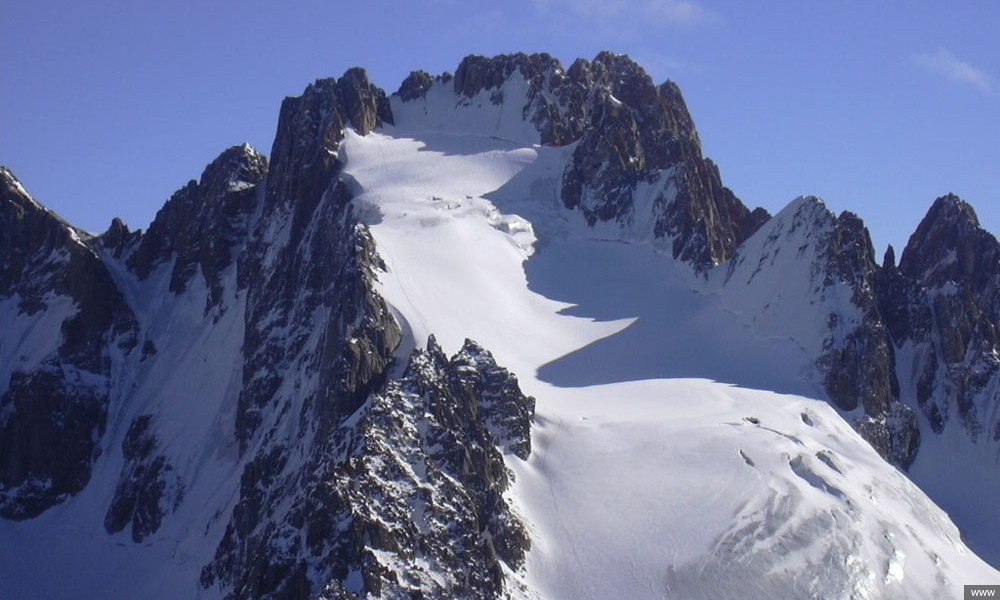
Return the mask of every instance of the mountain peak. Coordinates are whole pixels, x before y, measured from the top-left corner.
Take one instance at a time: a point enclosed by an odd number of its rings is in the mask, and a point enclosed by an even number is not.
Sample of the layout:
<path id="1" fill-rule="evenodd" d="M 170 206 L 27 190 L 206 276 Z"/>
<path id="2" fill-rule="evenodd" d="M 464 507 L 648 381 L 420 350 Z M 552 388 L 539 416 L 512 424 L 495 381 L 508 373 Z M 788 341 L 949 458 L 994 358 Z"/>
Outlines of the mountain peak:
<path id="1" fill-rule="evenodd" d="M 5 166 L 0 165 L 0 182 L 6 187 L 12 188 L 15 187 L 21 188 L 21 185 L 19 181 L 12 171 L 12 170 Z"/>
<path id="2" fill-rule="evenodd" d="M 491 58 L 475 54 L 466 56 L 461 62 L 455 72 L 453 83 L 455 93 L 471 99 L 481 91 L 499 88 L 518 70 L 527 81 L 539 85 L 546 72 L 563 71 L 558 60 L 545 53 L 533 54 L 516 53 L 498 55 Z"/>
<path id="3" fill-rule="evenodd" d="M 33 277 L 32 273 L 52 275 L 57 272 L 62 285 L 66 284 L 64 272 L 58 269 L 42 268 L 43 264 L 65 263 L 70 256 L 86 262 L 83 255 L 93 252 L 84 242 L 89 236 L 37 202 L 25 189 L 11 170 L 0 166 L 0 230 L 3 234 L 0 238 L 0 298 L 10 293 L 20 292 L 23 304 L 37 294 L 25 290 L 22 286 L 47 285 L 52 282 L 41 284 L 38 277 Z M 39 306 L 42 304 L 31 302 L 25 305 Z"/>
<path id="4" fill-rule="evenodd" d="M 1000 274 L 1000 245 L 993 235 L 981 228 L 973 207 L 952 193 L 936 199 L 908 242 L 900 258 L 899 267 L 903 274 L 935 287 L 948 281 L 980 280 Z"/>
<path id="5" fill-rule="evenodd" d="M 385 123 L 392 123 L 393 119 L 388 103 L 385 92 L 370 82 L 366 69 L 355 67 L 345 71 L 344 75 L 336 82 L 336 88 L 346 116 L 353 128 L 361 135 L 365 135 Z"/>
<path id="6" fill-rule="evenodd" d="M 19 215 L 23 215 L 24 211 L 39 212 L 44 213 L 51 218 L 68 227 L 66 223 L 54 213 L 45 208 L 28 193 L 12 170 L 7 167 L 0 165 L 0 209 L 14 207 Z"/>
<path id="7" fill-rule="evenodd" d="M 204 169 L 199 182 L 199 186 L 207 191 L 206 197 L 214 197 L 226 192 L 243 190 L 257 185 L 266 175 L 268 162 L 267 157 L 260 153 L 249 144 L 236 145 L 225 150 Z"/>
<path id="8" fill-rule="evenodd" d="M 886 249 L 883 260 L 882 267 L 891 270 L 896 268 L 896 261 L 895 250 L 893 246 L 889 244 Z"/>
<path id="9" fill-rule="evenodd" d="M 825 203 L 822 198 L 812 195 L 802 195 L 797 197 L 778 213 L 778 215 L 791 214 L 820 214 L 834 216 Z"/>
<path id="10" fill-rule="evenodd" d="M 979 227 L 979 220 L 972 206 L 953 193 L 949 193 L 936 199 L 932 205 L 927 216 L 929 219 L 964 219 Z"/>
<path id="11" fill-rule="evenodd" d="M 250 145 L 244 144 L 226 149 L 204 169 L 199 181 L 192 181 L 176 192 L 157 214 L 149 229 L 140 239 L 135 251 L 128 259 L 128 264 L 144 280 L 157 266 L 175 258 L 170 279 L 170 290 L 176 293 L 185 292 L 191 279 L 199 269 L 210 289 L 209 306 L 215 305 L 221 298 L 220 272 L 233 263 L 234 248 L 242 243 L 250 225 L 249 218 L 256 205 L 256 187 L 266 178 L 269 160 Z M 110 237 L 101 241 L 117 255 L 122 255 L 121 241 L 132 243 L 132 237 L 112 227 Z M 196 222 L 202 226 L 193 227 Z"/>
<path id="12" fill-rule="evenodd" d="M 404 102 L 411 101 L 424 96 L 433 84 L 435 80 L 430 74 L 423 70 L 417 70 L 411 72 L 403 81 L 395 94 L 401 98 Z"/>
<path id="13" fill-rule="evenodd" d="M 641 65 L 625 54 L 621 54 L 608 51 L 602 51 L 594 59 L 591 64 L 600 81 L 619 91 L 630 90 L 651 93 L 655 86 L 651 78 Z M 633 103 L 621 98 L 628 104 L 633 105 Z"/>
<path id="14" fill-rule="evenodd" d="M 997 486 L 978 487 L 996 465 L 998 362 L 998 245 L 957 196 L 938 199 L 907 252 L 916 280 L 895 267 L 891 250 L 879 269 L 864 222 L 850 211 L 836 215 L 816 196 L 800 196 L 775 217 L 746 207 L 723 183 L 718 166 L 705 157 L 679 85 L 658 84 L 628 55 L 603 52 L 566 70 L 547 53 L 465 57 L 455 76 L 413 71 L 390 98 L 359 67 L 317 82 L 283 103 L 270 160 L 247 144 L 228 148 L 170 198 L 146 232 L 132 232 L 118 219 L 97 239 L 84 236 L 32 201 L 8 169 L 0 169 L 0 505 L 0 537 L 14 532 L 16 555 L 0 552 L 0 580 L 43 587 L 19 594 L 61 598 L 81 587 L 103 597 L 169 598 L 180 587 L 216 598 L 386 597 L 469 598 L 704 596 L 745 585 L 767 597 L 838 597 L 853 589 L 879 598 L 944 597 L 962 581 L 988 581 L 996 575 L 969 552 L 948 517 L 872 450 L 917 477 L 954 471 L 949 497 L 994 497 Z M 994 506 L 954 510 L 971 536 L 996 534 Z M 68 556 L 56 582 L 17 577 Z M 29 519 L 59 504 L 43 519 L 10 525 L 3 519 Z M 64 535 L 82 523 L 87 536 Z"/>
<path id="15" fill-rule="evenodd" d="M 503 139 L 520 143 L 559 147 L 576 144 L 562 171 L 559 193 L 563 206 L 581 213 L 588 225 L 625 240 L 649 241 L 700 271 L 729 260 L 738 245 L 770 217 L 764 209 L 750 210 L 723 184 L 718 167 L 703 155 L 696 128 L 677 84 L 669 81 L 657 86 L 641 65 L 628 56 L 603 50 L 591 60 L 577 59 L 567 71 L 549 54 L 469 55 L 462 60 L 452 80 L 444 75 L 434 78 L 422 71 L 411 72 L 392 99 L 394 123 L 403 130 L 443 132 Z"/>

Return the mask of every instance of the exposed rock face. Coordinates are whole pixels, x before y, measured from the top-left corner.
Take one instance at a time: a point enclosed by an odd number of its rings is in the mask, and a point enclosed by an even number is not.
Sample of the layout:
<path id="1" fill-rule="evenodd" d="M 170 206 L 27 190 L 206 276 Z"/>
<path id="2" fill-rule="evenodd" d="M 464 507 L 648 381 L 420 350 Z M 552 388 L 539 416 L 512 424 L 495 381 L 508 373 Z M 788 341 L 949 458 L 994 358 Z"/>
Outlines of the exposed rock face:
<path id="1" fill-rule="evenodd" d="M 995 237 L 980 228 L 972 208 L 952 195 L 937 200 L 908 244 L 897 268 L 894 250 L 888 249 L 881 268 L 876 262 L 869 235 L 859 218 L 847 212 L 835 218 L 817 199 L 802 199 L 778 215 L 744 246 L 725 270 L 732 293 L 767 300 L 740 311 L 761 316 L 770 324 L 769 335 L 787 335 L 806 344 L 813 334 L 807 326 L 796 332 L 792 323 L 781 323 L 784 314 L 798 315 L 796 319 L 825 324 L 821 346 L 803 348 L 814 357 L 820 380 L 831 401 L 842 410 L 852 412 L 858 430 L 890 462 L 905 469 L 916 459 L 922 436 L 940 434 L 954 418 L 973 442 L 998 430 L 993 407 L 1000 387 L 998 349 L 1000 246 Z M 922 425 L 918 412 L 927 420 Z"/>
<path id="2" fill-rule="evenodd" d="M 995 412 L 991 409 L 998 400 L 1000 360 L 997 354 L 1000 342 L 1000 244 L 994 236 L 981 228 L 972 207 L 952 194 L 936 200 L 903 251 L 898 269 L 886 269 L 879 290 L 884 299 L 886 321 L 896 347 L 906 347 L 905 361 L 896 367 L 901 377 L 909 376 L 905 388 L 915 395 L 913 399 L 936 433 L 940 433 L 951 419 L 956 419 L 973 440 L 1000 432 Z"/>
<path id="3" fill-rule="evenodd" d="M 255 189 L 267 174 L 267 159 L 248 145 L 227 149 L 205 169 L 199 181 L 192 181 L 173 195 L 160 211 L 128 260 L 128 265 L 142 279 L 147 278 L 157 266 L 173 259 L 169 288 L 174 293 L 184 292 L 199 270 L 210 290 L 209 302 L 206 312 L 222 300 L 221 272 L 233 263 L 238 246 L 245 242 L 251 218 L 256 208 Z M 109 248 L 120 247 L 124 235 L 121 228 L 113 223 L 106 242 Z"/>
<path id="4" fill-rule="evenodd" d="M 159 529 L 166 514 L 176 509 L 183 499 L 183 486 L 174 474 L 174 468 L 165 456 L 157 453 L 158 442 L 150 426 L 153 416 L 144 414 L 132 421 L 122 445 L 123 456 L 126 462 L 114 497 L 105 517 L 105 527 L 109 533 L 116 533 L 131 525 L 133 542 L 140 543 Z"/>
<path id="5" fill-rule="evenodd" d="M 472 98 L 486 93 L 494 104 L 517 103 L 525 120 L 535 125 L 542 144 L 558 146 L 577 143 L 562 178 L 561 199 L 566 206 L 580 211 L 591 226 L 613 222 L 625 239 L 652 240 L 700 271 L 728 260 L 737 246 L 770 217 L 762 208 L 750 212 L 721 181 L 717 166 L 702 156 L 699 138 L 677 85 L 669 81 L 657 87 L 641 67 L 626 56 L 603 52 L 592 61 L 578 60 L 565 72 L 557 60 L 546 54 L 517 54 L 492 57 L 469 56 L 458 66 L 452 84 L 458 98 Z M 421 98 L 434 83 L 426 73 L 413 73 L 396 94 L 407 103 Z M 506 83 L 520 77 L 527 86 L 523 96 L 505 97 Z"/>
<path id="6" fill-rule="evenodd" d="M 534 401 L 520 393 L 516 380 L 472 341 L 449 361 L 432 337 L 425 350 L 415 350 L 401 379 L 389 382 L 383 390 L 371 396 L 346 426 L 319 440 L 307 466 L 288 470 L 288 457 L 272 455 L 254 463 L 244 474 L 241 497 L 214 561 L 203 570 L 202 581 L 207 587 L 219 583 L 233 590 L 227 597 L 300 598 L 311 592 L 306 574 L 327 583 L 323 598 L 367 593 L 378 597 L 495 598 L 504 594 L 503 564 L 514 570 L 522 564 L 529 542 L 525 531 L 502 496 L 510 481 L 501 454 L 501 447 L 527 452 Z"/>
<path id="7" fill-rule="evenodd" d="M 433 84 L 434 78 L 425 71 L 419 70 L 410 73 L 400 86 L 396 93 L 403 101 L 409 101 L 417 99 L 424 96 Z"/>
<path id="8" fill-rule="evenodd" d="M 360 68 L 351 68 L 337 82 L 337 96 L 343 104 L 343 111 L 347 121 L 360 135 L 366 135 L 384 123 L 392 124 L 393 120 L 390 107 L 384 91 L 370 83 L 366 72 Z"/>
<path id="9" fill-rule="evenodd" d="M 914 412 L 900 402 L 892 347 L 882 315 L 876 285 L 879 275 L 869 234 L 858 217 L 846 212 L 836 217 L 817 198 L 805 197 L 795 201 L 761 228 L 721 271 L 725 274 L 723 293 L 736 310 L 751 317 L 760 335 L 794 339 L 810 362 L 805 368 L 815 373 L 831 402 L 843 411 L 851 411 L 855 426 L 884 457 L 902 468 L 912 463 L 920 439 Z"/>
<path id="10" fill-rule="evenodd" d="M 265 204 L 251 241 L 239 264 L 239 287 L 247 290 L 247 324 L 244 379 L 237 418 L 237 430 L 243 449 L 258 432 L 265 412 L 290 402 L 288 390 L 279 398 L 279 388 L 290 372 L 298 372 L 306 380 L 317 379 L 316 394 L 303 401 L 309 415 L 317 415 L 324 428 L 335 427 L 339 419 L 354 412 L 382 379 L 401 335 L 383 300 L 373 292 L 374 270 L 381 266 L 369 233 L 353 218 L 349 186 L 338 178 L 342 165 L 335 156 L 348 123 L 363 131 L 365 123 L 378 122 L 379 112 L 386 106 L 383 94 L 373 91 L 362 71 L 352 69 L 340 81 L 322 80 L 308 87 L 303 96 L 284 101 L 265 192 Z M 351 112 L 361 113 L 360 122 L 354 122 Z"/>
<path id="11" fill-rule="evenodd" d="M 373 291 L 375 271 L 381 264 L 368 231 L 353 218 L 348 186 L 338 178 L 341 166 L 336 153 L 348 124 L 365 134 L 385 116 L 384 95 L 371 87 L 362 71 L 352 69 L 340 80 L 321 80 L 308 87 L 303 96 L 283 102 L 261 214 L 239 265 L 239 286 L 247 302 L 243 379 L 236 413 L 236 436 L 246 461 L 238 501 L 214 562 L 203 570 L 204 585 L 220 584 L 233 597 L 301 598 L 311 593 L 307 571 L 316 568 L 300 544 L 284 548 L 285 535 L 294 537 L 304 528 L 329 528 L 348 507 L 324 484 L 325 462 L 337 456 L 343 441 L 340 426 L 383 381 L 401 333 L 383 300 Z M 334 561 L 325 568 L 343 577 L 354 552 L 350 538 L 318 539 L 311 533 L 310 545 L 332 544 L 324 555 Z M 293 454 L 307 459 L 292 469 L 289 461 Z M 282 503 L 293 502 L 296 507 L 291 513 L 281 511 Z"/>
<path id="12" fill-rule="evenodd" d="M 321 79 L 308 86 L 302 96 L 286 98 L 281 107 L 278 128 L 271 155 L 272 173 L 282 174 L 276 182 L 269 178 L 266 210 L 274 210 L 276 205 L 297 202 L 317 202 L 319 198 L 313 197 L 316 190 L 325 188 L 334 173 L 339 167 L 337 151 L 346 127 L 351 127 L 364 136 L 383 122 L 392 123 L 391 109 L 383 91 L 370 83 L 362 69 L 351 69 L 340 79 Z M 293 232 L 301 229 L 304 223 L 296 222 L 293 226 Z"/>
<path id="13" fill-rule="evenodd" d="M 464 347 L 452 361 L 452 366 L 456 369 L 461 386 L 466 393 L 478 398 L 485 424 L 502 449 L 526 461 L 531 451 L 530 425 L 534 414 L 534 400 L 523 395 L 520 391 L 516 377 L 504 368 L 497 366 L 491 354 L 473 341 L 467 339 Z"/>
<path id="14" fill-rule="evenodd" d="M 32 518 L 83 489 L 90 479 L 92 462 L 98 457 L 94 438 L 102 434 L 106 423 L 108 397 L 104 388 L 77 387 L 68 382 L 62 371 L 54 369 L 27 374 L 19 373 L 12 375 L 9 387 L 0 403 L 4 412 L 3 422 L 0 428 L 0 455 L 3 461 L 0 483 L 3 487 L 3 498 L 0 502 L 0 516 L 11 519 Z"/>
<path id="15" fill-rule="evenodd" d="M 92 463 L 96 458 L 99 439 L 105 428 L 113 371 L 121 366 L 115 358 L 128 353 L 136 346 L 136 322 L 110 274 L 82 234 L 33 201 L 8 169 L 0 169 L 0 228 L 4 233 L 0 242 L 0 303 L 10 303 L 15 321 L 6 325 L 13 330 L 32 331 L 51 342 L 38 347 L 38 338 L 25 348 L 18 345 L 26 340 L 14 340 L 0 361 L 0 517 L 20 519 L 33 517 L 79 491 L 90 481 Z"/>
<path id="16" fill-rule="evenodd" d="M 625 56 L 601 53 L 589 64 L 578 61 L 570 72 L 577 82 L 597 91 L 589 95 L 581 116 L 588 125 L 574 152 L 572 161 L 563 176 L 562 200 L 569 207 L 579 207 L 589 222 L 614 221 L 628 228 L 641 227 L 644 221 L 651 220 L 653 239 L 670 240 L 670 249 L 674 257 L 703 269 L 727 261 L 737 246 L 758 228 L 769 216 L 761 209 L 751 212 L 723 185 L 715 165 L 702 157 L 699 139 L 678 87 L 671 81 L 657 87 L 640 67 Z M 652 214 L 637 214 L 641 183 L 652 187 Z"/>
<path id="17" fill-rule="evenodd" d="M 874 284 L 874 279 L 877 268 L 869 235 L 860 219 L 854 214 L 845 212 L 837 218 L 823 254 L 825 264 L 823 285 L 828 288 L 840 284 L 847 284 L 851 292 L 850 302 L 859 310 L 856 327 L 848 332 L 839 321 L 845 316 L 832 311 L 827 318 L 831 333 L 825 344 L 826 353 L 820 358 L 821 369 L 825 372 L 824 384 L 834 403 L 844 410 L 853 410 L 860 404 L 867 415 L 884 415 L 897 393 L 892 365 L 892 351 L 879 313 Z"/>
<path id="18" fill-rule="evenodd" d="M 105 232 L 99 236 L 98 240 L 102 248 L 110 252 L 113 257 L 117 259 L 122 258 L 123 254 L 134 247 L 142 238 L 142 231 L 131 231 L 125 223 L 120 219 L 116 217 Z"/>
<path id="19" fill-rule="evenodd" d="M 513 376 L 495 364 L 491 356 L 470 340 L 450 362 L 432 338 L 424 351 L 415 351 L 401 380 L 390 384 L 384 393 L 374 396 L 362 415 L 359 430 L 345 468 L 358 475 L 349 493 L 355 510 L 379 499 L 389 507 L 365 510 L 369 515 L 390 514 L 389 525 L 378 521 L 367 523 L 361 570 L 367 592 L 384 597 L 469 598 L 500 598 L 504 593 L 502 564 L 515 571 L 523 562 L 529 543 L 528 535 L 502 496 L 510 481 L 500 453 L 502 446 L 526 456 L 530 449 L 529 429 L 535 401 L 522 395 Z M 419 566 L 424 563 L 445 577 L 432 577 Z M 414 471 L 408 465 L 423 465 Z"/>
<path id="20" fill-rule="evenodd" d="M 271 162 L 248 146 L 230 148 L 167 202 L 147 232 L 132 232 L 119 220 L 95 239 L 71 228 L 33 202 L 5 170 L 1 223 L 11 235 L 2 241 L 0 279 L 22 316 L 60 328 L 47 354 L 5 374 L 0 422 L 1 516 L 31 518 L 86 486 L 116 398 L 122 411 L 132 403 L 137 374 L 162 372 L 160 346 L 187 347 L 173 339 L 185 331 L 162 323 L 174 307 L 205 297 L 204 317 L 185 316 L 200 339 L 199 323 L 218 323 L 230 309 L 242 316 L 241 370 L 229 418 L 240 483 L 236 497 L 206 522 L 205 535 L 220 541 L 212 557 L 206 557 L 201 582 L 229 597 L 311 598 L 361 595 L 494 598 L 504 594 L 505 570 L 522 564 L 528 536 L 502 496 L 510 482 L 502 454 L 528 457 L 533 401 L 520 393 L 514 376 L 497 366 L 487 351 L 470 342 L 450 361 L 432 339 L 426 351 L 417 350 L 399 382 L 386 379 L 402 332 L 374 287 L 382 266 L 368 230 L 354 218 L 349 184 L 342 180 L 338 150 L 347 126 L 364 135 L 393 118 L 385 95 L 357 68 L 338 79 L 320 80 L 283 104 Z M 103 520 L 108 533 L 128 532 L 133 542 L 144 542 L 163 531 L 188 497 L 189 476 L 162 438 L 158 414 L 145 412 L 119 426 L 122 466 Z M 109 382 L 113 376 L 130 385 L 119 390 Z M 153 298 L 163 286 L 172 296 Z"/>
<path id="21" fill-rule="evenodd" d="M 432 338 L 408 357 L 397 355 L 404 334 L 376 289 L 384 267 L 368 229 L 356 219 L 339 151 L 348 126 L 363 136 L 394 119 L 389 99 L 357 68 L 338 79 L 321 79 L 283 104 L 270 162 L 247 145 L 228 149 L 166 203 L 147 232 L 132 232 L 118 219 L 98 238 L 74 229 L 33 201 L 9 171 L 0 168 L 0 355 L 0 518 L 30 519 L 83 490 L 97 473 L 109 483 L 101 505 L 105 529 L 122 543 L 149 543 L 183 526 L 190 545 L 211 551 L 184 557 L 200 568 L 200 586 L 227 598 L 495 598 L 509 595 L 509 573 L 523 565 L 529 537 L 504 495 L 512 480 L 504 461 L 529 458 L 534 402 L 486 350 L 470 340 L 450 359 Z M 885 458 L 904 469 L 913 463 L 922 437 L 960 426 L 970 439 L 1000 440 L 997 343 L 1000 336 L 1000 246 L 980 227 L 970 206 L 954 197 L 939 198 L 900 257 L 889 251 L 879 268 L 866 229 L 850 212 L 836 217 L 814 199 L 802 199 L 776 218 L 746 208 L 722 183 L 715 165 L 703 157 L 696 131 L 676 84 L 657 85 L 629 58 L 606 53 L 564 69 L 548 54 L 466 58 L 453 76 L 413 72 L 396 93 L 403 102 L 417 102 L 441 84 L 457 97 L 496 106 L 512 103 L 544 144 L 569 147 L 560 191 L 563 204 L 612 237 L 653 242 L 706 275 L 723 274 L 724 288 L 758 292 L 743 310 L 774 328 L 763 333 L 806 341 L 807 366 L 828 395 Z M 184 352 L 196 348 L 203 380 L 153 401 L 136 391 L 188 374 Z M 184 425 L 204 419 L 208 445 L 197 450 L 177 449 Z M 122 465 L 95 471 L 102 448 Z M 218 375 L 211 354 L 224 352 L 220 340 L 228 342 Z M 228 481 L 205 483 L 203 469 Z M 211 512 L 191 503 L 212 498 Z M 189 422 L 175 417 L 194 406 Z"/>

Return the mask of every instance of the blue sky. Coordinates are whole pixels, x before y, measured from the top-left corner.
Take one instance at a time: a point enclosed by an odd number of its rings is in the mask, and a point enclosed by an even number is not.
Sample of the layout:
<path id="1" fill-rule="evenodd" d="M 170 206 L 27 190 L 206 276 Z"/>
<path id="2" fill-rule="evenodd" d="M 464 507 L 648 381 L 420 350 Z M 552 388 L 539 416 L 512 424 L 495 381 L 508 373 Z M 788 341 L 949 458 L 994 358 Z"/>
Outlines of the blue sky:
<path id="1" fill-rule="evenodd" d="M 416 2 L 291 0 L 283 3 L 226 0 L 141 3 L 120 0 L 86 3 L 55 0 L 17 0 L 5 6 L 0 24 L 0 163 L 11 167 L 34 196 L 82 228 L 101 232 L 115 215 L 144 229 L 163 202 L 224 148 L 247 141 L 268 153 L 282 97 L 297 94 L 315 78 L 340 75 L 350 66 L 365 66 L 375 82 L 392 93 L 410 70 L 453 71 L 464 54 L 547 51 L 567 64 L 605 49 L 629 54 L 645 66 L 657 82 L 670 78 L 680 84 L 699 129 L 705 153 L 720 165 L 724 181 L 748 204 L 776 211 L 800 194 L 820 195 L 834 211 L 851 210 L 862 216 L 871 229 L 879 256 L 887 242 L 901 248 L 935 197 L 954 191 L 974 205 L 986 229 L 1000 233 L 1000 2 L 769 2 L 690 0 L 510 0 L 506 3 L 447 0 Z"/>

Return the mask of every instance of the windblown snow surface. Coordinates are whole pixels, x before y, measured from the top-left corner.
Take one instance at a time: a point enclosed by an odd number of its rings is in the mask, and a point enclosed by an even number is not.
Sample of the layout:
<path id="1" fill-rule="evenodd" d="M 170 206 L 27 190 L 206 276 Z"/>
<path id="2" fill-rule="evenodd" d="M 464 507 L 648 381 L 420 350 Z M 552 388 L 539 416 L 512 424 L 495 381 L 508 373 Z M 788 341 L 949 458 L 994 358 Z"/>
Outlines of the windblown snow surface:
<path id="1" fill-rule="evenodd" d="M 809 379 L 808 347 L 819 342 L 764 333 L 741 311 L 728 307 L 714 277 L 702 278 L 656 251 L 648 242 L 629 242 L 587 227 L 581 216 L 563 208 L 558 199 L 560 175 L 572 148 L 540 147 L 518 129 L 487 131 L 420 127 L 428 108 L 396 103 L 396 124 L 364 137 L 348 132 L 341 155 L 356 186 L 356 208 L 372 231 L 388 272 L 380 274 L 380 290 L 402 322 L 409 346 L 422 344 L 433 333 L 448 353 L 457 351 L 466 337 L 476 339 L 517 375 L 525 391 L 538 399 L 530 460 L 507 459 L 517 478 L 510 495 L 532 533 L 527 568 L 510 581 L 525 596 L 551 599 L 962 598 L 962 584 L 1000 583 L 1000 574 L 967 549 L 951 520 L 908 479 L 882 460 L 822 397 L 821 388 Z"/>

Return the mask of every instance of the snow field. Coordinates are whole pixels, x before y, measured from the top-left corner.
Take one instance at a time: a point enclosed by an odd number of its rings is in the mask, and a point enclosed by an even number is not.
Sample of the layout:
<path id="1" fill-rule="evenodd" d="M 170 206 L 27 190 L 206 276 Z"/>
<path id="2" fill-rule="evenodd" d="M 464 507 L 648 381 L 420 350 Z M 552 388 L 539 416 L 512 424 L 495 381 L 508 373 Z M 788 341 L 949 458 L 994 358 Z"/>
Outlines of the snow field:
<path id="1" fill-rule="evenodd" d="M 364 137 L 348 134 L 342 155 L 359 192 L 355 202 L 366 219 L 389 271 L 380 274 L 380 290 L 413 337 L 408 344 L 421 346 L 432 332 L 448 354 L 457 350 L 466 336 L 477 340 L 518 376 L 524 390 L 538 399 L 532 456 L 525 462 L 509 458 L 517 479 L 511 497 L 529 525 L 533 542 L 525 572 L 509 576 L 528 589 L 517 594 L 545 598 L 757 598 L 790 597 L 861 598 L 961 597 L 962 583 L 997 579 L 997 573 L 966 549 L 952 521 L 906 478 L 884 462 L 827 403 L 806 398 L 820 390 L 803 378 L 809 353 L 801 340 L 769 333 L 729 303 L 715 282 L 702 283 L 644 243 L 628 244 L 591 229 L 558 205 L 558 175 L 566 150 L 521 145 L 501 139 L 412 130 L 400 125 Z M 513 235 L 496 226 L 497 212 L 520 224 Z"/>
<path id="2" fill-rule="evenodd" d="M 878 456 L 821 397 L 822 390 L 805 376 L 825 331 L 810 313 L 791 313 L 793 295 L 808 293 L 816 241 L 807 227 L 821 206 L 806 198 L 792 204 L 745 245 L 742 254 L 770 264 L 735 261 L 702 279 L 659 253 L 641 216 L 623 229 L 610 223 L 592 229 L 558 200 L 562 170 L 572 148 L 543 148 L 515 101 L 495 103 L 491 93 L 460 99 L 439 82 L 415 104 L 392 100 L 396 124 L 364 137 L 349 131 L 339 152 L 356 195 L 355 212 L 370 228 L 388 271 L 379 274 L 379 287 L 407 335 L 400 353 L 424 344 L 433 333 L 448 355 L 472 337 L 519 377 L 522 388 L 538 400 L 530 460 L 507 457 L 516 480 L 508 496 L 526 522 L 533 541 L 524 570 L 507 573 L 514 597 L 552 599 L 844 598 L 849 599 L 960 598 L 963 583 L 1000 583 L 1000 575 L 967 549 L 952 521 L 906 478 Z M 142 283 L 107 257 L 107 263 L 157 349 L 157 359 L 140 365 L 138 373 L 117 373 L 110 421 L 90 485 L 80 494 L 29 522 L 0 522 L 0 597 L 215 598 L 198 584 L 200 569 L 213 554 L 239 492 L 240 465 L 231 428 L 242 377 L 245 299 L 235 291 L 235 270 L 224 275 L 226 311 L 205 313 L 207 290 L 200 275 L 180 297 L 167 291 L 171 265 L 163 265 Z M 155 413 L 155 432 L 186 498 L 153 537 L 136 546 L 125 532 L 108 536 L 102 521 L 123 465 L 121 442 L 134 417 Z M 38 318 L 20 316 L 15 297 L 0 303 L 0 320 L 13 324 L 19 344 L 0 348 L 0 382 L 21 365 L 36 365 L 58 347 L 60 325 L 76 309 L 62 297 Z M 967 453 L 961 441 L 945 436 L 933 441 L 935 461 L 916 464 L 914 473 L 947 497 L 959 476 L 952 463 Z M 648 214 L 668 176 L 639 190 L 636 215 Z M 527 84 L 516 75 L 500 91 L 507 98 L 523 98 Z M 807 311 L 851 313 L 838 296 Z M 277 220 L 264 235 L 278 241 L 288 235 L 288 223 Z M 980 489 L 984 504 L 1000 490 L 993 479 Z M 726 284 L 758 278 L 752 295 Z M 797 241 L 801 260 L 789 256 L 789 240 Z M 347 585 L 361 586 L 355 572 Z"/>

